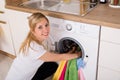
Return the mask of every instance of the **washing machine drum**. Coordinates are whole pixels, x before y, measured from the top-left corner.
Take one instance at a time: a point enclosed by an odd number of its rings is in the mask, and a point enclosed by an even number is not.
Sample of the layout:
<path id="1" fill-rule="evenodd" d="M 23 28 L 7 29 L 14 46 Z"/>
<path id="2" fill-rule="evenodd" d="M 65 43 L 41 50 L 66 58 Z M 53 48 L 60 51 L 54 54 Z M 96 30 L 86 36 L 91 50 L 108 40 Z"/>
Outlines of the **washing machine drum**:
<path id="1" fill-rule="evenodd" d="M 64 38 L 60 40 L 58 44 L 58 51 L 61 53 L 66 53 L 70 51 L 74 52 L 72 53 L 76 52 L 80 52 L 81 51 L 81 47 L 79 45 L 76 41 L 70 38 Z"/>
<path id="2" fill-rule="evenodd" d="M 59 40 L 58 45 L 58 49 L 57 49 L 59 53 L 62 53 L 60 54 L 65 53 L 66 53 L 72 50 L 73 54 L 75 52 L 82 52 L 82 54 L 80 58 L 82 58 L 82 59 L 84 62 L 85 65 L 88 61 L 88 57 L 87 53 L 86 55 L 82 46 L 78 41 L 74 39 L 69 37 L 64 37 L 66 38 L 61 38 L 63 39 Z"/>

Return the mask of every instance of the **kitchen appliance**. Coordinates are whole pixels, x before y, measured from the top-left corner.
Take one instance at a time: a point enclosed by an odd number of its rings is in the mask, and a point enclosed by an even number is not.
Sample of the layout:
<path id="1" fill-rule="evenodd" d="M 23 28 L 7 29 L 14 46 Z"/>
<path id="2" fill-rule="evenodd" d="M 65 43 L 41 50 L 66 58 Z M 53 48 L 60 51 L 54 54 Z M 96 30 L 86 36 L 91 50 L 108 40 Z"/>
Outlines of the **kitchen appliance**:
<path id="1" fill-rule="evenodd" d="M 82 52 L 82 58 L 85 63 L 85 66 L 83 67 L 83 71 L 85 79 L 86 80 L 96 80 L 97 68 L 97 60 L 98 54 L 99 38 L 100 26 L 96 25 L 87 24 L 78 22 L 70 21 L 56 18 L 50 17 L 48 17 L 50 21 L 51 33 L 50 31 L 50 36 L 49 40 L 50 39 L 48 43 L 49 47 L 51 50 L 60 52 L 62 51 L 67 52 L 67 51 L 70 47 L 69 48 L 70 44 L 74 45 L 78 47 L 78 51 L 81 50 Z"/>
<path id="2" fill-rule="evenodd" d="M 71 14 L 84 16 L 85 15 L 89 12 L 94 9 L 94 8 L 97 4 L 97 1 L 95 0 L 90 1 L 88 0 L 29 0 L 27 1 L 26 1 L 21 4 L 20 5 L 20 6 L 28 8 L 36 9 L 41 10 L 41 9 L 45 10 L 58 12 L 63 13 Z"/>

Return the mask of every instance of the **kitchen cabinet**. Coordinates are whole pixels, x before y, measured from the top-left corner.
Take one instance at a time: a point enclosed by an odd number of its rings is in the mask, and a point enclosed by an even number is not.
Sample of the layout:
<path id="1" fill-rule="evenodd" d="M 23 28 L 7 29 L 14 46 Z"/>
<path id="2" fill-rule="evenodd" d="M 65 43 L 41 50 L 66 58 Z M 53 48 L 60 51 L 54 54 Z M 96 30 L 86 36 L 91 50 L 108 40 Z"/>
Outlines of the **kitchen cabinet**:
<path id="1" fill-rule="evenodd" d="M 5 23 L 0 23 L 0 50 L 1 50 L 10 54 L 15 55 L 14 48 L 11 35 L 11 34 L 10 28 L 7 21 L 5 25 Z"/>
<path id="2" fill-rule="evenodd" d="M 120 80 L 120 39 L 119 35 L 120 33 L 120 29 L 107 27 L 106 26 L 102 26 L 101 31 L 100 47 L 99 53 L 99 57 L 98 70 L 98 80 Z"/>
<path id="3" fill-rule="evenodd" d="M 0 0 L 0 11 L 4 11 L 5 10 L 5 6 L 4 8 L 5 4 L 5 0 Z"/>
<path id="4" fill-rule="evenodd" d="M 5 4 L 5 0 L 0 0 L 0 50 L 11 54 L 14 55 L 15 55 L 14 48 L 12 40 L 11 31 L 9 24 L 9 22 L 7 18 L 6 10 L 4 6 Z"/>
<path id="5" fill-rule="evenodd" d="M 27 19 L 30 14 L 31 13 L 27 13 L 13 10 L 8 9 L 7 12 L 8 17 L 10 25 L 12 35 L 13 39 L 13 46 L 14 44 L 16 55 L 18 52 L 20 47 L 22 42 L 23 42 L 26 37 L 29 30 L 28 24 L 28 20 Z"/>

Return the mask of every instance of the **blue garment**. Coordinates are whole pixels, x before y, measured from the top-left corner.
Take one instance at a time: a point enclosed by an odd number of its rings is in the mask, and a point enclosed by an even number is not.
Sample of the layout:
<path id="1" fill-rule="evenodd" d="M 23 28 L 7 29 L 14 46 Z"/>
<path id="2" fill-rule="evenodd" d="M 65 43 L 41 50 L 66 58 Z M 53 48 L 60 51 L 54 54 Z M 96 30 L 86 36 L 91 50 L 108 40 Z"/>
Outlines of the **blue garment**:
<path id="1" fill-rule="evenodd" d="M 84 68 L 85 64 L 85 63 L 82 58 L 78 58 L 77 61 L 77 65 L 79 71 L 80 68 Z"/>

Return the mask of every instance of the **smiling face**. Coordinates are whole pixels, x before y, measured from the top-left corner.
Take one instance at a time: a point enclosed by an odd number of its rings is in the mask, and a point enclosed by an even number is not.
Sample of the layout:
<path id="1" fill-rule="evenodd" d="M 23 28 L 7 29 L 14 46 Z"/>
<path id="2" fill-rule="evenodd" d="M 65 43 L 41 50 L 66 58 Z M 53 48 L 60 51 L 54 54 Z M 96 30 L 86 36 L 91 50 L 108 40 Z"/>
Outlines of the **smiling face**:
<path id="1" fill-rule="evenodd" d="M 49 22 L 44 18 L 43 18 L 39 21 L 41 22 L 38 22 L 35 26 L 35 28 L 32 32 L 35 37 L 41 42 L 47 39 L 49 35 L 50 29 Z"/>

